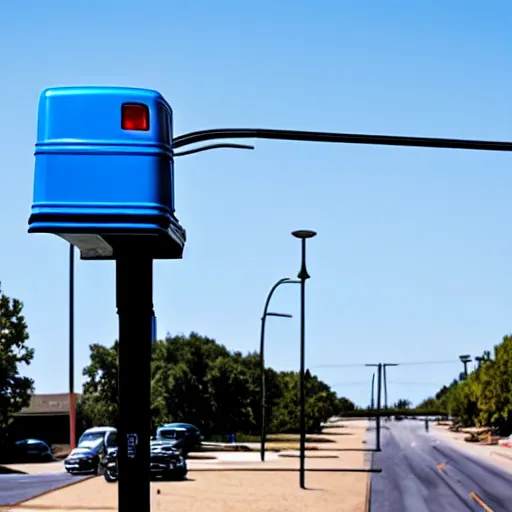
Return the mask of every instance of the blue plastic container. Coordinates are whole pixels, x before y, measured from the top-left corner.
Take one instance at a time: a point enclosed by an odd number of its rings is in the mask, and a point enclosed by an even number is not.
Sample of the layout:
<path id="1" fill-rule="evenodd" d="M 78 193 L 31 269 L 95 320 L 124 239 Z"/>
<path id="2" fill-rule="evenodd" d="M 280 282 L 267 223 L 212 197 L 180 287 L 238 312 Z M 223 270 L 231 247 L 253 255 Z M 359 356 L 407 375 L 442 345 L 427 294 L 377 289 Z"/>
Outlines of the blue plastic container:
<path id="1" fill-rule="evenodd" d="M 158 259 L 176 259 L 182 257 L 186 236 L 174 214 L 174 169 L 172 147 L 172 109 L 159 92 L 153 90 L 113 87 L 64 87 L 47 89 L 41 95 L 39 103 L 38 131 L 35 156 L 34 198 L 29 223 L 29 233 L 47 233 L 56 234 L 79 248 L 82 259 L 114 259 L 121 253 L 136 252 Z"/>

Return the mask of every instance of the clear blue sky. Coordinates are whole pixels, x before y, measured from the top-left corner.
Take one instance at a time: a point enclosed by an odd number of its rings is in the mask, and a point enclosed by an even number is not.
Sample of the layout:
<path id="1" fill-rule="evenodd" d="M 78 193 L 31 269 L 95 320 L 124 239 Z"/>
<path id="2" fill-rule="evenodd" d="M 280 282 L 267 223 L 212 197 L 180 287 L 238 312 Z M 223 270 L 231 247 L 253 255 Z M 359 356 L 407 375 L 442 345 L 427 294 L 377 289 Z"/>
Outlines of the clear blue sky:
<path id="1" fill-rule="evenodd" d="M 1 79 L 0 84 L 0 207 L 1 225 L 0 278 L 5 293 L 23 299 L 35 358 L 27 373 L 35 379 L 37 392 L 67 392 L 68 301 L 67 244 L 54 236 L 26 234 L 31 203 L 38 94 L 46 87 L 65 85 L 118 85 L 154 88 L 162 92 L 174 109 L 175 134 L 214 127 L 260 127 L 386 134 L 512 140 L 512 34 L 510 30 L 512 7 L 508 1 L 388 1 L 170 2 L 25 0 L 0 6 Z M 510 206 L 512 158 L 510 154 L 265 141 L 256 141 L 256 152 L 221 150 L 178 159 L 176 169 L 177 215 L 189 234 L 184 260 L 156 263 L 154 292 L 159 334 L 195 331 L 213 337 L 231 349 L 246 351 L 258 349 L 260 315 L 267 291 L 278 278 L 295 275 L 299 266 L 299 244 L 289 233 L 302 227 L 318 231 L 308 250 L 310 279 L 307 289 L 307 365 L 453 360 L 454 364 L 403 367 L 389 370 L 390 401 L 406 396 L 416 402 L 456 376 L 462 366 L 456 363 L 458 353 L 481 354 L 512 330 L 512 214 Z M 111 344 L 117 336 L 113 262 L 79 262 L 76 271 L 76 379 L 80 385 L 91 342 Z M 268 324 L 268 364 L 278 369 L 297 369 L 299 360 L 299 288 L 287 285 L 277 293 L 272 309 L 294 314 L 294 320 L 271 319 Z M 315 369 L 319 376 L 359 404 L 368 404 L 371 370 L 350 366 L 336 369 Z"/>

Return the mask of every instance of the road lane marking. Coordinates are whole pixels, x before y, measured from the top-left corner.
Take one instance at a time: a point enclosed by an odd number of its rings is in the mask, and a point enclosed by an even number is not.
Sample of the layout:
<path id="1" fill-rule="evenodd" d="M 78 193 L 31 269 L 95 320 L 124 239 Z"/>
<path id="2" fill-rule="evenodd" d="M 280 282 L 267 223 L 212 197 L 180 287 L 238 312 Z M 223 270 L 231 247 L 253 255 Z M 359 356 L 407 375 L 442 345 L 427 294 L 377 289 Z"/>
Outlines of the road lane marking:
<path id="1" fill-rule="evenodd" d="M 486 503 L 473 492 L 472 492 L 468 495 L 473 499 L 487 512 L 494 512 Z"/>

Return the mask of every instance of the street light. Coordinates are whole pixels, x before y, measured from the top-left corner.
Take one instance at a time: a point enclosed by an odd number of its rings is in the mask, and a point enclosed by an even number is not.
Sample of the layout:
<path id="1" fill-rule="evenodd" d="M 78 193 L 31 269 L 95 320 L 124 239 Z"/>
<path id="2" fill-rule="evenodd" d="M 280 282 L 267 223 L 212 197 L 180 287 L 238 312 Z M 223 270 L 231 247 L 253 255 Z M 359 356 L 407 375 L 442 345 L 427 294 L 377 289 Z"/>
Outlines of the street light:
<path id="1" fill-rule="evenodd" d="M 264 356 L 265 340 L 265 334 L 266 318 L 269 316 L 289 318 L 292 318 L 292 315 L 272 312 L 268 312 L 269 303 L 275 291 L 280 285 L 292 283 L 300 284 L 300 281 L 283 278 L 276 282 L 269 292 L 264 307 L 263 314 L 261 320 L 260 345 L 260 358 L 261 380 L 261 428 L 260 451 L 260 455 L 262 463 L 265 459 L 266 422 L 266 397 L 265 374 Z"/>
<path id="2" fill-rule="evenodd" d="M 381 398 L 381 393 L 382 371 L 382 363 L 376 364 L 365 364 L 365 366 L 370 367 L 377 367 L 377 402 L 376 425 L 376 451 L 381 451 L 380 444 L 380 420 Z"/>
<path id="3" fill-rule="evenodd" d="M 297 276 L 301 284 L 301 322 L 300 345 L 300 438 L 300 487 L 305 490 L 305 457 L 306 431 L 305 410 L 305 282 L 310 277 L 307 271 L 306 262 L 306 240 L 315 237 L 317 233 L 310 230 L 298 230 L 291 233 L 293 236 L 301 240 L 302 257 L 301 268 Z"/>
<path id="4" fill-rule="evenodd" d="M 466 379 L 468 377 L 467 366 L 470 361 L 471 363 L 471 356 L 469 355 L 460 355 L 459 358 L 463 364 L 464 366 L 464 373 Z"/>

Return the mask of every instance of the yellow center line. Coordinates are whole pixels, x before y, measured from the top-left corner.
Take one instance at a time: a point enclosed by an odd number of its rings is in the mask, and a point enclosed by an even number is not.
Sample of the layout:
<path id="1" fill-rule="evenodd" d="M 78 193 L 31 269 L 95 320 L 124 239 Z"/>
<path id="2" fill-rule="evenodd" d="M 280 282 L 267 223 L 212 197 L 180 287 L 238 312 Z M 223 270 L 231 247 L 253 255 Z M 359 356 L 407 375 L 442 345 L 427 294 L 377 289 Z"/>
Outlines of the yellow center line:
<path id="1" fill-rule="evenodd" d="M 473 492 L 472 492 L 468 495 L 473 499 L 487 512 L 494 512 L 486 503 Z"/>

